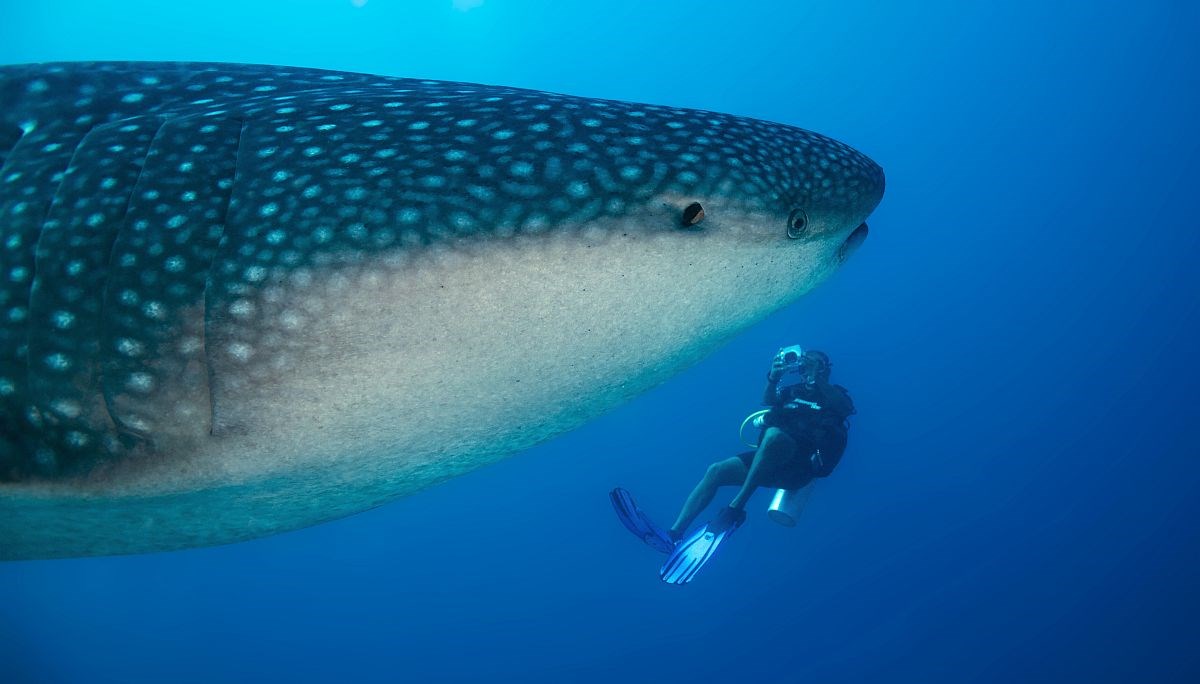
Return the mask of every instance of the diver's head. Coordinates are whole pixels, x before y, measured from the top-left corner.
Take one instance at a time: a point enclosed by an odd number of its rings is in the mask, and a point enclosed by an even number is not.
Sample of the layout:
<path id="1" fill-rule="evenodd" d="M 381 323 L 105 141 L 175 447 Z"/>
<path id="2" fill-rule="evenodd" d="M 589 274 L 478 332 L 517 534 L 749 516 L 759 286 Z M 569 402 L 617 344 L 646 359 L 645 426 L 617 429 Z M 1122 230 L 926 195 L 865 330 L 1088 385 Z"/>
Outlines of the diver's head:
<path id="1" fill-rule="evenodd" d="M 807 385 L 818 381 L 823 382 L 828 382 L 830 376 L 832 364 L 827 354 L 818 350 L 806 350 L 802 357 L 799 370 Z"/>

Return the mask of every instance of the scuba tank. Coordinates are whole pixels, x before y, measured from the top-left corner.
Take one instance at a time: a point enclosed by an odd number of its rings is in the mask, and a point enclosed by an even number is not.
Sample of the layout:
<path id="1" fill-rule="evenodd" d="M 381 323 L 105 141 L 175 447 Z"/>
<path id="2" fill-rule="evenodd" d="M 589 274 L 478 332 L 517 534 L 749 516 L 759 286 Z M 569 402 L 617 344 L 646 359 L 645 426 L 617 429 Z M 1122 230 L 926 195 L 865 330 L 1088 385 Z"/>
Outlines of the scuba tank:
<path id="1" fill-rule="evenodd" d="M 777 489 L 768 510 L 768 517 L 773 521 L 786 527 L 796 527 L 797 521 L 812 493 L 813 483 L 809 483 L 803 487 L 793 490 Z"/>

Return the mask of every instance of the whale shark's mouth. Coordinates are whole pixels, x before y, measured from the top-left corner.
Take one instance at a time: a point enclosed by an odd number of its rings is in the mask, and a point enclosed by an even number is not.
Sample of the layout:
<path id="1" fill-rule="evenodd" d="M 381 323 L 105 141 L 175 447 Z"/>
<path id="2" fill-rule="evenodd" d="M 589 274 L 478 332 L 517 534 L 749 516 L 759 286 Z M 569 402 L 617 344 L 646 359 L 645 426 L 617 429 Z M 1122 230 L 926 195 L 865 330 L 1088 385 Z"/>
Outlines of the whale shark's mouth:
<path id="1" fill-rule="evenodd" d="M 844 262 L 858 249 L 868 236 L 869 231 L 867 223 L 863 222 L 854 230 L 838 248 L 837 255 L 839 265 Z"/>

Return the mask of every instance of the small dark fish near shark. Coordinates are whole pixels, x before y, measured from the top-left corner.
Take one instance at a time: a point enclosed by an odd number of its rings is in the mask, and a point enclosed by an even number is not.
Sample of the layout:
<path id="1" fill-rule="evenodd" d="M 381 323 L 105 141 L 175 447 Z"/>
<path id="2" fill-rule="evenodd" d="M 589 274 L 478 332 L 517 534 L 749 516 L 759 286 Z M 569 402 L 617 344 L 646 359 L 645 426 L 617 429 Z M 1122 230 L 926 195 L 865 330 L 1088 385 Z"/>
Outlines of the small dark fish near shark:
<path id="1" fill-rule="evenodd" d="M 243 540 L 351 514 L 495 461 L 577 426 L 672 376 L 747 326 L 799 297 L 834 272 L 867 235 L 865 220 L 883 196 L 881 167 L 843 143 L 790 126 L 704 111 L 575 97 L 513 88 L 268 66 L 176 63 L 63 63 L 0 68 L 0 558 L 37 558 L 155 551 Z"/>

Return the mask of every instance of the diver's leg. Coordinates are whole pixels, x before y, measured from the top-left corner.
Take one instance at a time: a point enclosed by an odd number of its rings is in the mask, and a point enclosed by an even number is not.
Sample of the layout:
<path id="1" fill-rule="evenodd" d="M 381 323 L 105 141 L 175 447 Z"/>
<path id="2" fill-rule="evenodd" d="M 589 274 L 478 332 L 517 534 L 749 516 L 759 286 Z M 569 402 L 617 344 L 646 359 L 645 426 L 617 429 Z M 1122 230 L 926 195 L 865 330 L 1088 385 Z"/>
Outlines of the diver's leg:
<path id="1" fill-rule="evenodd" d="M 720 486 L 739 486 L 747 476 L 746 464 L 736 456 L 711 464 L 704 477 L 689 495 L 675 523 L 670 530 L 671 537 L 679 539 L 694 520 L 711 502 Z"/>
<path id="2" fill-rule="evenodd" d="M 791 437 L 778 428 L 768 428 L 764 434 L 741 488 L 729 506 L 738 510 L 743 509 L 756 488 L 763 485 L 767 475 L 775 471 L 795 457 L 797 445 Z"/>

